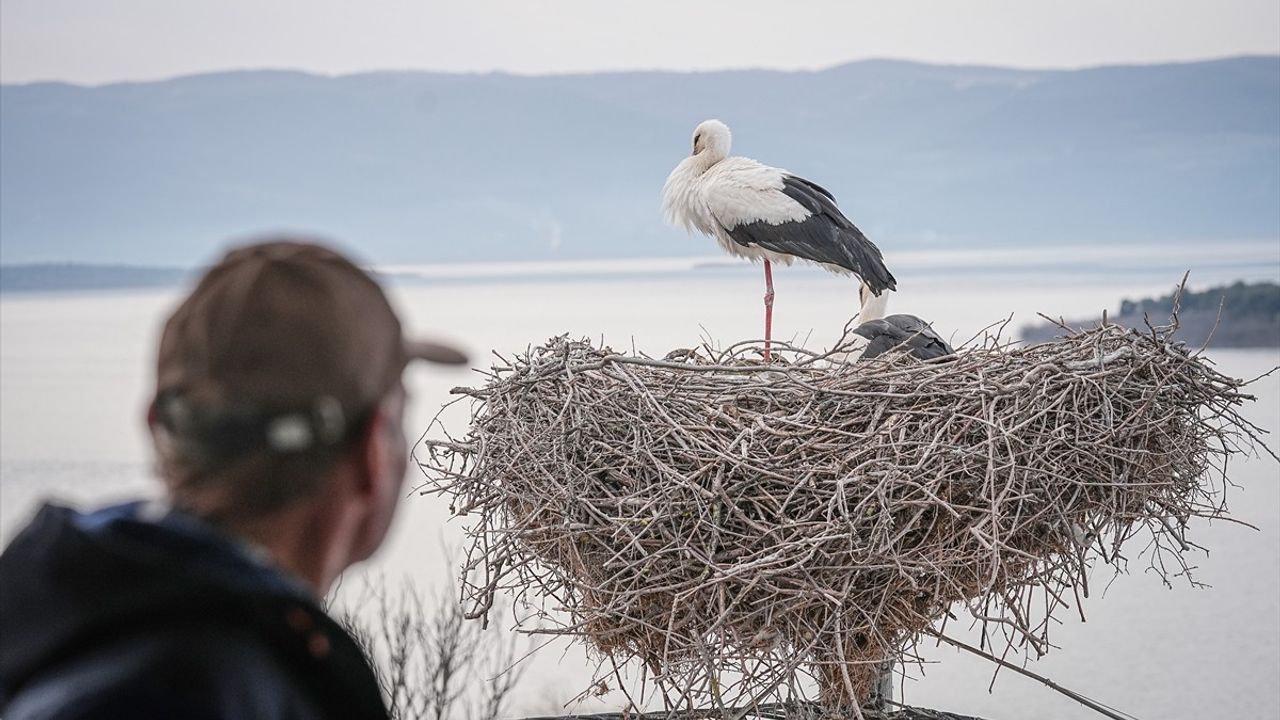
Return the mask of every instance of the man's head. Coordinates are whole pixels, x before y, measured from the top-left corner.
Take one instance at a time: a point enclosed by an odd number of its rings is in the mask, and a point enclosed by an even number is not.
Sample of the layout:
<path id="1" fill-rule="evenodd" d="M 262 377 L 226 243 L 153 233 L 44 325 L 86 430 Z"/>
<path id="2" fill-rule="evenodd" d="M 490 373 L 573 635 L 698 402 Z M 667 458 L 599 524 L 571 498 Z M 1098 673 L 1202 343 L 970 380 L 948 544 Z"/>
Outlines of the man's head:
<path id="1" fill-rule="evenodd" d="M 465 363 L 465 355 L 445 346 L 404 340 L 400 323 L 376 281 L 342 255 L 313 243 L 281 240 L 234 249 L 206 274 L 167 322 L 159 346 L 156 396 L 148 416 L 161 473 L 173 504 L 210 519 L 234 523 L 270 517 L 329 490 L 360 493 L 364 555 L 378 547 L 394 510 L 407 460 L 407 445 L 402 424 L 405 398 L 400 376 L 407 362 L 416 358 L 448 363 Z"/>

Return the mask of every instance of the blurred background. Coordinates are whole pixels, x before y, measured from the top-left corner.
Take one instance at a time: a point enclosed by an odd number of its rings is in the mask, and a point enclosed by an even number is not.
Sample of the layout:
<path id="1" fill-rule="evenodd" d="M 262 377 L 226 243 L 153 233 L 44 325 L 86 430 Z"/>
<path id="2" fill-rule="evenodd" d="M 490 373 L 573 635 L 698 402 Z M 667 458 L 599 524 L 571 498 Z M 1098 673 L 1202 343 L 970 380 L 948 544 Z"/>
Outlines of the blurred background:
<path id="1" fill-rule="evenodd" d="M 1131 320 L 1168 311 L 1160 301 L 1183 276 L 1216 307 L 1227 285 L 1223 342 L 1207 351 L 1225 373 L 1256 378 L 1280 363 L 1280 6 L 1274 0 L 1075 2 L 649 2 L 638 4 L 496 0 L 472 3 L 200 0 L 4 0 L 0 17 L 0 541 L 7 541 L 46 498 L 84 505 L 155 492 L 142 420 L 159 326 L 193 277 L 230 243 L 269 231 L 326 236 L 383 275 L 408 326 L 467 346 L 477 365 L 564 332 L 655 356 L 704 341 L 723 345 L 761 335 L 760 268 L 724 257 L 712 241 L 665 226 L 658 202 L 665 175 L 689 152 L 693 126 L 714 116 L 733 127 L 734 151 L 820 182 L 879 247 L 900 283 L 889 309 L 921 315 L 957 345 L 1006 318 L 1011 337 L 1048 316 L 1085 321 L 1129 307 Z M 1202 527 L 1198 577 L 1211 588 L 1165 587 L 1138 562 L 1053 637 L 1061 648 L 1028 668 L 1140 718 L 1276 717 L 1280 706 L 1280 474 L 1272 459 L 1238 463 L 1229 504 L 1251 525 Z M 1089 711 L 1030 682 L 942 648 L 903 682 L 907 702 L 997 718 L 1088 718 Z M 444 553 L 461 545 L 466 519 L 450 519 L 445 498 L 407 497 L 390 543 L 362 574 L 444 593 L 456 571 Z M 826 348 L 858 309 L 855 282 L 799 266 L 777 270 L 774 336 Z M 580 650 L 557 644 L 535 653 L 513 695 L 511 716 L 551 714 L 585 688 L 595 664 Z M 474 371 L 412 370 L 411 431 L 425 433 L 455 386 L 484 382 Z M 1250 417 L 1273 432 L 1280 428 L 1280 381 L 1260 379 Z M 453 405 L 429 432 L 466 433 L 467 408 Z M 618 707 L 616 692 L 576 708 Z"/>

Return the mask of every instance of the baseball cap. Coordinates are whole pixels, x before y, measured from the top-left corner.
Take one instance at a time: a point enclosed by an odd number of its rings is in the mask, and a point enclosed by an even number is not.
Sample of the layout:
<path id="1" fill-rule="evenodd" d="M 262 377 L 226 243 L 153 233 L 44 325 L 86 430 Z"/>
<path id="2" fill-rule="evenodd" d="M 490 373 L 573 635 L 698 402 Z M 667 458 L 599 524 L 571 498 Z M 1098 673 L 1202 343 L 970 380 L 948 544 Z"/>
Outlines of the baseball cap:
<path id="1" fill-rule="evenodd" d="M 406 364 L 415 359 L 454 365 L 468 362 L 462 351 L 438 342 L 403 337 L 400 322 L 377 281 L 345 256 L 314 241 L 275 239 L 234 249 L 210 269 L 168 320 L 161 336 L 157 365 L 157 390 L 151 416 L 179 446 L 213 456 L 232 456 L 260 447 L 279 452 L 296 452 L 341 442 L 359 428 L 380 400 L 397 384 Z"/>

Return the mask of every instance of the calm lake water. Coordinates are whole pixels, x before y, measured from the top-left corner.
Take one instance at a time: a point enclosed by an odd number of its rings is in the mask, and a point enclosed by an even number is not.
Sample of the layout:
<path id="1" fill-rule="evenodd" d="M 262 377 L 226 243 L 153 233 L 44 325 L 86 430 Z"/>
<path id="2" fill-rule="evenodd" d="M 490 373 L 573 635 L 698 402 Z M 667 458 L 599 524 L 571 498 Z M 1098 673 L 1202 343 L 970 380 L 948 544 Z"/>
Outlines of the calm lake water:
<path id="1" fill-rule="evenodd" d="M 1068 617 L 1052 638 L 1062 647 L 1029 669 L 1139 718 L 1278 717 L 1280 711 L 1280 467 L 1269 458 L 1236 463 L 1231 477 L 1240 486 L 1229 499 L 1237 517 L 1260 530 L 1225 523 L 1198 528 L 1199 541 L 1213 552 L 1197 558 L 1198 578 L 1211 588 L 1164 587 L 1139 564 L 1086 604 L 1087 623 Z M 0 540 L 7 541 L 45 498 L 86 506 L 153 492 L 142 420 L 159 324 L 180 296 L 177 291 L 0 296 Z M 761 334 L 760 269 L 718 265 L 714 269 L 683 261 L 522 267 L 386 268 L 431 278 L 425 286 L 405 282 L 393 289 L 393 299 L 414 331 L 450 338 L 470 349 L 478 365 L 487 365 L 488 351 L 512 352 L 562 333 L 603 339 L 617 349 L 630 348 L 657 355 L 710 338 L 725 344 Z M 1120 298 L 1166 293 L 1190 266 L 1193 288 L 1242 278 L 1280 280 L 1280 250 L 1228 248 L 1153 254 L 1143 249 L 1109 249 L 1093 262 L 1081 251 L 914 254 L 893 265 L 904 281 L 890 308 L 923 316 L 958 343 L 1013 314 L 1013 328 L 1036 320 L 1035 313 L 1083 318 L 1117 306 Z M 926 650 L 929 665 L 906 681 L 905 698 L 910 703 L 1000 719 L 1097 717 L 1081 706 L 1011 672 L 1001 672 L 989 694 L 992 666 L 944 647 Z M 453 573 L 440 548 L 461 543 L 461 521 L 449 519 L 446 500 L 414 494 L 405 500 L 388 545 L 364 570 L 391 579 L 407 577 L 423 588 L 441 587 Z M 818 271 L 794 268 L 776 271 L 775 336 L 827 347 L 857 308 L 856 284 Z M 514 715 L 551 711 L 585 687 L 591 668 L 580 651 L 551 645 L 533 657 Z M 414 368 L 410 374 L 410 429 L 425 429 L 454 387 L 481 381 L 470 371 Z M 1227 374 L 1253 378 L 1280 364 L 1280 351 L 1214 351 L 1210 356 Z M 1280 377 L 1258 380 L 1248 416 L 1274 433 L 1280 426 Z M 443 417 L 453 433 L 465 432 L 466 416 L 456 407 Z"/>

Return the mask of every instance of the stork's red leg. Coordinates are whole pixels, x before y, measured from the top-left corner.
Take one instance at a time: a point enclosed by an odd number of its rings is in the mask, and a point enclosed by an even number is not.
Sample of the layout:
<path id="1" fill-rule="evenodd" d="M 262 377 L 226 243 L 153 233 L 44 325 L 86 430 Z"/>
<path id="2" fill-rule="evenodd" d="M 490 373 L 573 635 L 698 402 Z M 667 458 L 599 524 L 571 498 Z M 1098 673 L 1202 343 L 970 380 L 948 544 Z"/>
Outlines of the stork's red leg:
<path id="1" fill-rule="evenodd" d="M 764 360 L 769 363 L 771 355 L 771 335 L 772 313 L 774 294 L 772 279 L 771 264 L 769 260 L 764 260 L 764 271 L 766 286 L 766 292 L 764 296 L 765 314 L 764 349 Z"/>

